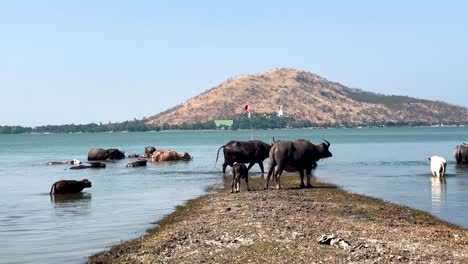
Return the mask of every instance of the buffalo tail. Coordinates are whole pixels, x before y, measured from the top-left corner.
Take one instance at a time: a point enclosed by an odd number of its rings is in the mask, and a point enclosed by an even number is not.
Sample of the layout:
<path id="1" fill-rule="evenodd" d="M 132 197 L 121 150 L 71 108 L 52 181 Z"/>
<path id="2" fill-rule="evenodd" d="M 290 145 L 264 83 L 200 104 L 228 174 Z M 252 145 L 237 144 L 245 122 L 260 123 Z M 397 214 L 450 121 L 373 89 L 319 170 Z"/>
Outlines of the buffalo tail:
<path id="1" fill-rule="evenodd" d="M 52 193 L 55 187 L 55 182 L 51 187 L 50 193 L 48 194 L 52 195 Z"/>
<path id="2" fill-rule="evenodd" d="M 222 146 L 218 149 L 216 161 L 217 163 L 219 156 L 219 151 L 223 148 L 225 148 L 225 145 Z"/>

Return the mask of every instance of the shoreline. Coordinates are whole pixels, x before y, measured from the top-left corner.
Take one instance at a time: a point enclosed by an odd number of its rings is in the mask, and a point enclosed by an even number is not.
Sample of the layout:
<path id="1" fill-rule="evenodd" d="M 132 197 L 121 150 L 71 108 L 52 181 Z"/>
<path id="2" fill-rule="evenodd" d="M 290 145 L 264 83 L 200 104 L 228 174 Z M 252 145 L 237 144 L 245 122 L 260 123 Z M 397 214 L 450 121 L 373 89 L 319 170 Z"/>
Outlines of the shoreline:
<path id="1" fill-rule="evenodd" d="M 110 250 L 98 253 L 88 258 L 90 263 L 195 263 L 206 262 L 211 263 L 272 262 L 283 263 L 288 262 L 301 263 L 322 262 L 320 261 L 369 263 L 380 262 L 451 262 L 462 263 L 468 261 L 468 229 L 447 222 L 420 210 L 394 204 L 375 198 L 348 192 L 331 184 L 314 181 L 312 189 L 297 189 L 299 177 L 295 175 L 284 175 L 282 179 L 283 190 L 263 190 L 264 181 L 259 177 L 251 177 L 250 184 L 252 191 L 247 193 L 242 182 L 240 193 L 230 194 L 230 177 L 225 178 L 224 185 L 220 188 L 213 186 L 211 191 L 207 194 L 189 201 L 159 221 L 141 237 L 113 246 Z M 323 245 L 316 242 L 321 236 L 332 234 L 345 240 L 340 246 Z"/>
<path id="2" fill-rule="evenodd" d="M 236 130 L 228 129 L 170 129 L 166 130 L 158 130 L 136 131 L 130 131 L 126 130 L 122 131 L 112 131 L 92 132 L 88 131 L 68 132 L 35 132 L 13 133 L 0 133 L 0 135 L 45 135 L 68 134 L 92 134 L 133 133 L 154 133 L 181 132 L 185 132 L 198 131 L 203 132 L 210 131 L 218 131 L 222 132 L 227 131 L 250 131 L 250 129 L 234 129 Z M 295 127 L 273 128 L 258 128 L 254 130 L 315 130 L 338 129 L 356 129 L 379 128 L 453 128 L 468 127 L 464 124 L 449 125 L 439 124 L 437 125 L 419 125 L 385 126 L 352 126 L 348 127 L 344 126 L 330 127 Z"/>

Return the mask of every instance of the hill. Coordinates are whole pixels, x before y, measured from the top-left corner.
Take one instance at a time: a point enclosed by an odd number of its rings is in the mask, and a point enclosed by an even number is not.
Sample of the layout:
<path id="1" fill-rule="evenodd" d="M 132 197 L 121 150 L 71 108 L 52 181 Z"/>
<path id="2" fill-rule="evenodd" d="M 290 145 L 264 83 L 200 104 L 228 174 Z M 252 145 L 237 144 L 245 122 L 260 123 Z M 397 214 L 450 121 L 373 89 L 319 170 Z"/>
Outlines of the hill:
<path id="1" fill-rule="evenodd" d="M 366 125 L 392 123 L 457 124 L 468 122 L 468 108 L 442 102 L 425 100 L 404 96 L 378 94 L 358 89 L 349 88 L 341 84 L 329 81 L 313 73 L 292 69 L 283 68 L 269 71 L 261 74 L 245 76 L 227 81 L 177 106 L 160 113 L 147 119 L 147 125 L 160 125 L 165 124 L 174 125 L 204 123 L 219 119 L 234 119 L 244 113 L 244 104 L 250 104 L 254 113 L 260 114 L 277 112 L 280 106 L 287 115 L 295 120 L 309 122 L 316 125 L 330 124 L 343 125 Z"/>

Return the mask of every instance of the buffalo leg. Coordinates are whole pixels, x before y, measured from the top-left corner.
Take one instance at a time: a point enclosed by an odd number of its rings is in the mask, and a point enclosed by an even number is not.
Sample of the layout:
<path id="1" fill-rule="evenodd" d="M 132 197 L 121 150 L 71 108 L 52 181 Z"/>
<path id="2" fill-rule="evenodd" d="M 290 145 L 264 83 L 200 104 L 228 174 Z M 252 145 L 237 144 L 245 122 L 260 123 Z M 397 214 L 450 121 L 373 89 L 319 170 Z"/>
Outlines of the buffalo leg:
<path id="1" fill-rule="evenodd" d="M 258 164 L 259 164 L 262 174 L 262 176 L 263 178 L 264 170 L 263 162 L 259 162 Z"/>
<path id="2" fill-rule="evenodd" d="M 265 190 L 266 188 L 268 191 L 269 186 L 269 182 L 271 177 L 275 171 L 276 163 L 273 159 L 270 159 L 269 167 L 267 175 L 266 184 Z"/>
<path id="3" fill-rule="evenodd" d="M 248 175 L 246 175 L 245 180 L 246 185 L 247 187 L 247 191 L 250 191 L 250 189 L 248 181 Z"/>
<path id="4" fill-rule="evenodd" d="M 277 186 L 277 189 L 281 189 L 280 180 L 280 176 L 281 176 L 283 171 L 283 167 L 281 166 L 280 168 L 279 164 L 275 174 L 275 178 Z"/>
<path id="5" fill-rule="evenodd" d="M 282 175 L 284 168 L 285 170 L 285 165 L 283 161 L 280 160 L 277 164 L 276 169 L 276 171 L 274 175 L 277 185 L 277 189 L 279 189 L 281 188 L 280 181 L 280 176 Z"/>
<path id="6" fill-rule="evenodd" d="M 233 175 L 231 187 L 231 193 L 234 193 L 235 179 L 235 175 Z"/>
<path id="7" fill-rule="evenodd" d="M 255 166 L 255 162 L 251 162 L 250 164 L 249 162 L 249 165 L 247 169 L 248 172 L 253 166 L 254 164 Z"/>
<path id="8" fill-rule="evenodd" d="M 306 181 L 307 185 L 305 186 L 309 187 L 312 187 L 310 180 L 311 182 L 311 174 L 312 168 L 308 168 L 307 170 L 306 168 Z"/>
<path id="9" fill-rule="evenodd" d="M 300 184 L 300 188 L 304 188 L 305 187 L 304 182 L 304 171 L 305 170 L 301 169 L 299 171 L 301 183 Z"/>
<path id="10" fill-rule="evenodd" d="M 223 174 L 225 174 L 226 170 L 226 168 L 228 164 L 229 163 L 225 162 L 222 164 Z"/>

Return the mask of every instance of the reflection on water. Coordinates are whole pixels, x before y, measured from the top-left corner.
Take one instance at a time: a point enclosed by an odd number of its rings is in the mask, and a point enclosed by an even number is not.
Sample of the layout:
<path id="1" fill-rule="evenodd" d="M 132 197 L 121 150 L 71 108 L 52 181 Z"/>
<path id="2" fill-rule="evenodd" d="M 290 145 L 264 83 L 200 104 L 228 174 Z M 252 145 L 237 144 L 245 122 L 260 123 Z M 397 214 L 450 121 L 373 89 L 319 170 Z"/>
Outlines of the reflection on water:
<path id="1" fill-rule="evenodd" d="M 468 164 L 464 164 L 462 165 L 456 165 L 456 173 L 460 175 L 464 175 L 468 176 Z"/>
<path id="2" fill-rule="evenodd" d="M 82 192 L 75 194 L 54 195 L 50 195 L 51 200 L 52 202 L 57 204 L 66 203 L 70 204 L 72 203 L 76 203 L 85 200 L 89 200 L 86 202 L 90 202 L 89 201 L 92 197 L 91 193 L 80 193 Z"/>
<path id="3" fill-rule="evenodd" d="M 432 177 L 431 175 L 431 189 L 432 205 L 432 209 L 436 212 L 440 212 L 443 206 L 444 207 L 445 206 L 446 196 L 446 178 L 444 177 Z"/>
<path id="4" fill-rule="evenodd" d="M 64 217 L 66 218 L 81 215 L 87 215 L 91 213 L 91 201 L 92 195 L 89 193 L 79 193 L 75 194 L 55 195 L 50 195 L 51 202 L 53 203 L 54 209 L 56 216 L 60 217 Z"/>

